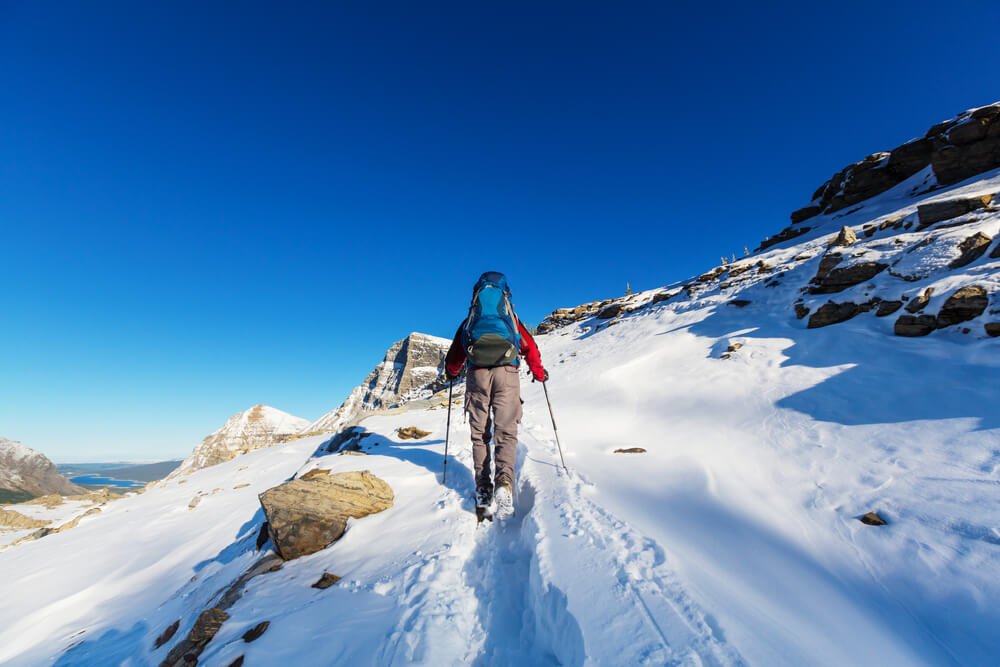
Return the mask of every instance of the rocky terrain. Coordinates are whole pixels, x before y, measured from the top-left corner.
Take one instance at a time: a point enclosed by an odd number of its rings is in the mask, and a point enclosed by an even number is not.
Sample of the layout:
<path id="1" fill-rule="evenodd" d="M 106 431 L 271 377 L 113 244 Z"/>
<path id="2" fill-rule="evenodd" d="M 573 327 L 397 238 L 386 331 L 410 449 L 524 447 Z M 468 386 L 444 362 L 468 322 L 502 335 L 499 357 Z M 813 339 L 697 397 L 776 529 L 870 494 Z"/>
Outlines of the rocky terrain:
<path id="1" fill-rule="evenodd" d="M 204 438 L 202 442 L 182 464 L 167 477 L 172 478 L 187 474 L 195 470 L 215 465 L 232 459 L 238 455 L 284 442 L 297 434 L 308 424 L 307 420 L 289 414 L 269 406 L 258 404 L 245 411 L 231 416 L 222 427 Z"/>
<path id="2" fill-rule="evenodd" d="M 327 413 L 304 429 L 304 433 L 326 433 L 335 432 L 356 422 L 361 416 L 401 405 L 413 400 L 429 398 L 438 387 L 437 381 L 442 371 L 444 358 L 452 341 L 445 339 L 414 332 L 391 346 L 383 359 L 339 407 Z"/>
<path id="3" fill-rule="evenodd" d="M 1000 336 L 1000 122 L 1000 103 L 968 111 L 930 129 L 926 135 L 890 152 L 876 154 L 841 171 L 816 192 L 811 205 L 792 214 L 793 224 L 763 242 L 755 255 L 721 265 L 692 280 L 665 289 L 553 311 L 537 328 L 542 334 L 576 322 L 590 321 L 592 329 L 612 325 L 640 310 L 669 299 L 691 300 L 714 294 L 726 297 L 733 308 L 780 308 L 809 328 L 825 327 L 863 316 L 875 319 L 868 324 L 880 331 L 903 337 L 917 337 L 939 332 L 975 339 Z"/>
<path id="4" fill-rule="evenodd" d="M 20 496 L 34 497 L 49 494 L 67 494 L 83 493 L 83 489 L 73 484 L 69 480 L 58 473 L 55 465 L 46 456 L 15 441 L 0 438 L 0 493 L 7 492 L 13 498 L 28 499 Z"/>

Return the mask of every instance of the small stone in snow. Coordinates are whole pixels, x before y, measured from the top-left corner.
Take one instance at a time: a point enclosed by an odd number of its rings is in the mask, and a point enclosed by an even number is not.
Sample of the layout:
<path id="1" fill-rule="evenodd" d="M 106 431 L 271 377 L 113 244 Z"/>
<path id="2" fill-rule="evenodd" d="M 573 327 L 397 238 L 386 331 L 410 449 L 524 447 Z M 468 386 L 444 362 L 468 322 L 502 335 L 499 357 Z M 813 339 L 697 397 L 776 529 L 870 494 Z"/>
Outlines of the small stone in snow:
<path id="1" fill-rule="evenodd" d="M 645 453 L 646 449 L 639 447 L 633 447 L 631 448 L 621 448 L 614 450 L 614 453 L 633 454 L 641 453 Z"/>
<path id="2" fill-rule="evenodd" d="M 311 586 L 314 588 L 321 589 L 325 589 L 337 583 L 341 580 L 341 577 L 327 572 L 324 572 L 320 579 Z"/>
<path id="3" fill-rule="evenodd" d="M 252 628 L 243 634 L 242 638 L 247 643 L 253 642 L 265 633 L 269 627 L 270 623 L 269 621 L 263 621 Z"/>
<path id="4" fill-rule="evenodd" d="M 870 511 L 862 516 L 859 520 L 866 525 L 878 526 L 887 525 L 887 521 L 876 512 Z"/>

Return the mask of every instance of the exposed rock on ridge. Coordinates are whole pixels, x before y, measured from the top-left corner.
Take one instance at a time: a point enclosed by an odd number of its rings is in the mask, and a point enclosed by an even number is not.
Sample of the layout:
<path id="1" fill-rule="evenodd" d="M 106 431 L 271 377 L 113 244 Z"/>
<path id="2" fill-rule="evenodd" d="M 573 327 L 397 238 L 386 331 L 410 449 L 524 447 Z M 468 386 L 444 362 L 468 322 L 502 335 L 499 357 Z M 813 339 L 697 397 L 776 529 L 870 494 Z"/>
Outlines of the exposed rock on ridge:
<path id="1" fill-rule="evenodd" d="M 445 357 L 451 344 L 450 340 L 414 332 L 405 338 L 393 344 L 387 351 L 384 359 L 350 395 L 340 406 L 306 427 L 304 432 L 335 432 L 355 422 L 362 416 L 379 410 L 395 407 L 416 399 L 429 398 L 442 371 Z"/>
<path id="2" fill-rule="evenodd" d="M 814 193 L 811 204 L 791 214 L 792 223 L 798 223 L 822 213 L 831 213 L 854 205 L 891 188 L 930 165 L 939 185 L 950 185 L 1000 166 L 1000 102 L 991 105 L 966 111 L 955 118 L 935 125 L 922 137 L 910 141 L 890 151 L 875 153 L 835 174 Z"/>

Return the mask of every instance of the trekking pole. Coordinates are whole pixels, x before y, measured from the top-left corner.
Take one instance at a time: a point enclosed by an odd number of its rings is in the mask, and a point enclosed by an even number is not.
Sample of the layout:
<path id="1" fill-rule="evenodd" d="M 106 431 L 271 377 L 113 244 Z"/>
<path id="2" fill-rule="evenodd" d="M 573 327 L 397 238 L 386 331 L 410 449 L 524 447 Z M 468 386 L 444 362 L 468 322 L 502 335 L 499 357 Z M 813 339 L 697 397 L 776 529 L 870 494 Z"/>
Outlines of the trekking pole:
<path id="1" fill-rule="evenodd" d="M 452 392 L 454 380 L 450 378 L 449 383 L 448 406 L 448 413 L 446 425 L 446 445 L 445 449 L 442 484 L 446 483 L 448 452 L 448 448 L 450 436 L 450 421 L 452 402 Z"/>
<path id="2" fill-rule="evenodd" d="M 542 384 L 552 423 L 555 437 L 560 456 L 561 463 L 564 469 L 568 474 L 568 470 L 565 463 L 561 446 L 558 435 L 558 432 L 552 408 L 547 389 L 547 381 L 543 381 Z"/>

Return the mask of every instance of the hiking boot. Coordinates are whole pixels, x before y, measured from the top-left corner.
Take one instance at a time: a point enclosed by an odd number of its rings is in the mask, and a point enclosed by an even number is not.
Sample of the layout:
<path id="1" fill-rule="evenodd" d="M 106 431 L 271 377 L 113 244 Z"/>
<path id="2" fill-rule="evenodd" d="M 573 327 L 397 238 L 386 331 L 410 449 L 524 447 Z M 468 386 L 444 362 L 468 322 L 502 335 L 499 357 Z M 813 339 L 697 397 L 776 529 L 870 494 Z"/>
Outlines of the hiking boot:
<path id="1" fill-rule="evenodd" d="M 485 509 L 490 507 L 493 501 L 493 492 L 492 485 L 488 486 L 484 486 L 477 488 L 476 495 L 476 507 Z"/>
<path id="2" fill-rule="evenodd" d="M 495 492 L 495 499 L 496 507 L 494 511 L 494 516 L 501 520 L 508 518 L 514 514 L 513 495 L 512 486 L 509 481 L 503 480 L 498 485 Z"/>

